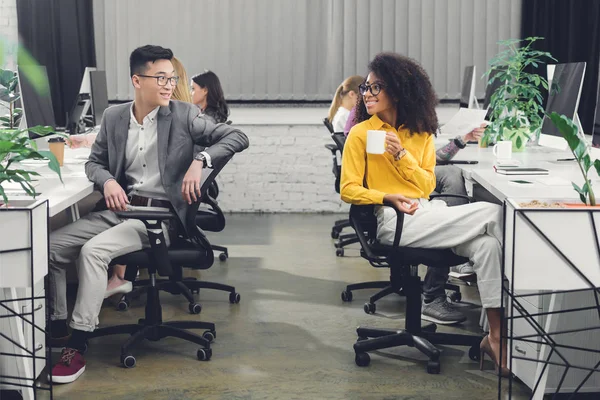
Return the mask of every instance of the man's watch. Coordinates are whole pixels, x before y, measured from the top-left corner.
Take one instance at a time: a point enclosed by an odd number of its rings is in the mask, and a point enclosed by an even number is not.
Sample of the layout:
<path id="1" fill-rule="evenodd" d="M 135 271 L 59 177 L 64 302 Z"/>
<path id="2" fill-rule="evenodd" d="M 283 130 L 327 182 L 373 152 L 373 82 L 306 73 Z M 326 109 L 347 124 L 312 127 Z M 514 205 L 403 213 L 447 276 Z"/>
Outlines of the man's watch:
<path id="1" fill-rule="evenodd" d="M 200 161 L 203 163 L 203 168 L 207 166 L 207 163 L 205 155 L 201 153 L 198 153 L 194 158 L 195 160 Z"/>
<path id="2" fill-rule="evenodd" d="M 401 158 L 405 156 L 407 151 L 403 148 L 402 150 L 397 153 L 394 157 L 395 162 L 396 161 L 399 161 Z"/>

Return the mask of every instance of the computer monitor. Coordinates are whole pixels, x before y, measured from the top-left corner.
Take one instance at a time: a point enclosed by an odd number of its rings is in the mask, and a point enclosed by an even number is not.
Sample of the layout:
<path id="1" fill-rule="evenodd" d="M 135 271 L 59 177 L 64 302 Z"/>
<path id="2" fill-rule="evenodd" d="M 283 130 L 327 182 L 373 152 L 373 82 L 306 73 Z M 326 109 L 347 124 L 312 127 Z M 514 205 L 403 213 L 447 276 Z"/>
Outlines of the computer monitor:
<path id="1" fill-rule="evenodd" d="M 460 107 L 465 108 L 479 108 L 479 106 L 475 95 L 476 77 L 476 66 L 466 66 L 464 72 L 460 101 Z"/>
<path id="2" fill-rule="evenodd" d="M 491 71 L 489 76 L 487 78 L 488 83 L 491 79 L 496 78 L 492 82 L 487 84 L 484 98 L 483 109 L 488 109 L 489 105 L 490 107 L 491 98 L 495 91 L 505 83 L 500 79 L 497 76 L 501 73 L 505 72 L 506 67 L 498 67 Z"/>
<path id="3" fill-rule="evenodd" d="M 67 116 L 66 130 L 71 134 L 77 134 L 85 132 L 89 128 L 93 127 L 94 123 L 94 117 L 92 113 L 91 88 L 91 79 L 90 74 L 96 71 L 96 67 L 86 67 L 83 74 L 78 95 L 77 95 Z"/>
<path id="4" fill-rule="evenodd" d="M 577 111 L 581 94 L 586 66 L 585 62 L 556 64 L 552 73 L 549 69 L 549 81 L 552 83 L 549 87 L 548 98 L 545 113 L 550 115 L 553 111 L 573 119 L 579 127 L 579 134 L 583 136 L 583 131 L 577 115 Z M 568 148 L 568 144 L 562 135 L 549 118 L 545 116 L 543 120 L 539 141 L 539 145 L 564 150 Z"/>
<path id="5" fill-rule="evenodd" d="M 90 71 L 91 95 L 94 118 L 94 123 L 97 127 L 100 123 L 104 112 L 108 106 L 107 82 L 106 77 L 106 71 Z"/>
<path id="6" fill-rule="evenodd" d="M 21 119 L 21 127 L 48 126 L 56 129 L 56 123 L 46 67 L 33 65 L 20 65 L 17 69 L 21 106 L 23 110 L 23 115 Z M 39 81 L 35 86 L 27 77 L 31 75 L 39 75 Z M 29 133 L 30 139 L 41 137 L 31 132 Z"/>
<path id="7" fill-rule="evenodd" d="M 95 68 L 97 67 L 86 67 L 83 75 L 81 83 L 79 92 L 80 94 L 85 93 L 89 94 L 91 93 L 90 72 L 98 70 Z"/>
<path id="8" fill-rule="evenodd" d="M 83 133 L 87 130 L 86 121 L 86 117 L 91 108 L 91 101 L 90 94 L 86 93 L 81 93 L 77 95 L 77 96 L 68 116 L 67 124 L 66 129 L 69 134 L 76 134 Z"/>

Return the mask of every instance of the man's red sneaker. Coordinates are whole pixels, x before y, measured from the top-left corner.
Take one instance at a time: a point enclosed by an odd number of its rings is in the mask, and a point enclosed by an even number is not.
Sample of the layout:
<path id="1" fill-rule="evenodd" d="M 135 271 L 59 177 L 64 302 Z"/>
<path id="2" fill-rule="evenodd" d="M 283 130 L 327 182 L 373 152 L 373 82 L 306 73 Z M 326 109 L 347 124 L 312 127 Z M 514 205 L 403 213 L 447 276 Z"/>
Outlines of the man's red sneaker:
<path id="1" fill-rule="evenodd" d="M 62 351 L 60 361 L 52 368 L 52 376 L 51 378 L 53 383 L 70 383 L 76 380 L 85 370 L 85 360 L 82 354 L 78 350 L 70 348 L 64 348 Z"/>

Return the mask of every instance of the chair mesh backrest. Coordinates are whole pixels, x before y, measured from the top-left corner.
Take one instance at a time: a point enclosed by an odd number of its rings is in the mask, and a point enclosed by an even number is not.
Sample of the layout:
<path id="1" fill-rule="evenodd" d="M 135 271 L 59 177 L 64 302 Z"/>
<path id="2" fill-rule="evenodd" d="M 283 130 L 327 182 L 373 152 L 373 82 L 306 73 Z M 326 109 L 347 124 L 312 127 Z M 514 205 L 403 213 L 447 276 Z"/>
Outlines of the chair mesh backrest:
<path id="1" fill-rule="evenodd" d="M 350 222 L 355 230 L 362 249 L 368 259 L 375 259 L 380 258 L 373 252 L 373 245 L 377 243 L 377 219 L 374 213 L 374 205 L 352 205 L 350 209 Z"/>
<path id="2" fill-rule="evenodd" d="M 323 119 L 323 122 L 325 126 L 326 126 L 330 133 L 334 133 L 334 129 L 333 126 L 327 117 Z"/>
<path id="3" fill-rule="evenodd" d="M 332 138 L 332 139 L 338 147 L 340 153 L 343 153 L 343 149 L 345 144 L 346 138 L 346 137 L 343 132 L 336 132 L 331 134 Z"/>

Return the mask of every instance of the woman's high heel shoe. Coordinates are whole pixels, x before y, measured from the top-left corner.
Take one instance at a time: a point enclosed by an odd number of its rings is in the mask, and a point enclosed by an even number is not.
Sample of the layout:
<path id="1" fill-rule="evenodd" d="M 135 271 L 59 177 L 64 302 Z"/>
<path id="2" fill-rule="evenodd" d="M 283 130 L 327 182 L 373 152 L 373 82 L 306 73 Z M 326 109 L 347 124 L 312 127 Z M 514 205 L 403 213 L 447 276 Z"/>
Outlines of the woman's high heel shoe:
<path id="1" fill-rule="evenodd" d="M 495 369 L 496 373 L 503 377 L 508 377 L 511 375 L 511 371 L 505 367 L 500 367 L 498 362 L 489 342 L 488 336 L 483 338 L 480 344 L 480 370 L 483 370 L 484 355 L 487 354 L 495 364 Z"/>

